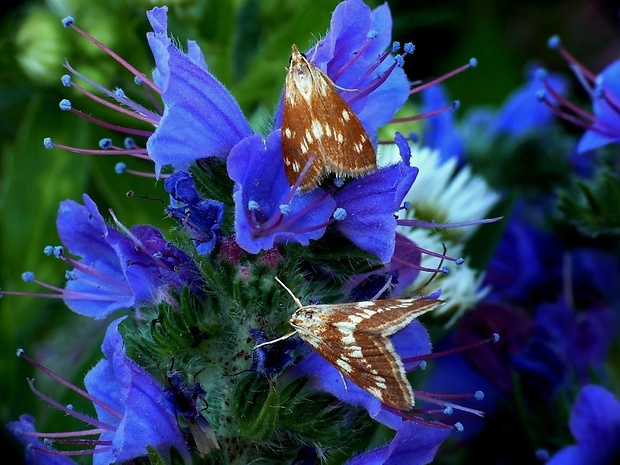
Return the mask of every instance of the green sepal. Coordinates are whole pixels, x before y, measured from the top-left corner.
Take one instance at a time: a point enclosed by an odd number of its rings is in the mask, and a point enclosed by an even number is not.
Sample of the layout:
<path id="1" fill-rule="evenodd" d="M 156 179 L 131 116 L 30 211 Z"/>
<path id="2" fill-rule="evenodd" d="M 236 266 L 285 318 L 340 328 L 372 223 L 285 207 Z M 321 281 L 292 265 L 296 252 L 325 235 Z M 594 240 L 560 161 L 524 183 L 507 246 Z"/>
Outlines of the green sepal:
<path id="1" fill-rule="evenodd" d="M 558 209 L 562 214 L 565 221 L 575 227 L 582 234 L 589 237 L 610 236 L 620 236 L 620 181 L 617 175 L 609 171 L 599 171 L 593 180 L 576 180 L 571 188 L 559 191 Z"/>
<path id="2" fill-rule="evenodd" d="M 240 435 L 253 440 L 262 441 L 270 439 L 275 429 L 279 408 L 279 393 L 267 380 L 254 373 L 249 373 L 244 376 L 237 386 L 234 397 L 233 408 L 233 414 L 237 421 Z"/>

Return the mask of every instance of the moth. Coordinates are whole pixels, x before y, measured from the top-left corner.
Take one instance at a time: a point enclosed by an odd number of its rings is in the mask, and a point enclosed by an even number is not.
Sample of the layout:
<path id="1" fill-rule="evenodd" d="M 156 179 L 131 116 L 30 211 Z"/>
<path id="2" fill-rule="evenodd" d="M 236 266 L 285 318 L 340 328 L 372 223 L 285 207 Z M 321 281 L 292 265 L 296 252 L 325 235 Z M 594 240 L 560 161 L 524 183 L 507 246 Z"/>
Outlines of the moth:
<path id="1" fill-rule="evenodd" d="M 276 276 L 276 279 L 291 295 L 298 307 L 289 321 L 294 331 L 279 338 L 256 346 L 255 348 L 282 340 L 296 334 L 339 371 L 344 376 L 386 405 L 402 410 L 411 410 L 414 404 L 414 396 L 411 386 L 406 378 L 405 368 L 389 337 L 401 330 L 419 316 L 443 304 L 441 300 L 430 298 L 392 299 L 334 304 L 303 306 L 297 297 Z"/>
<path id="2" fill-rule="evenodd" d="M 299 186 L 301 192 L 309 191 L 315 188 L 326 175 L 333 173 L 338 177 L 359 177 L 376 170 L 376 153 L 369 137 L 359 119 L 340 95 L 334 82 L 320 69 L 309 61 L 293 43 L 285 85 L 282 121 L 282 148 L 286 175 L 290 184 L 294 185 L 311 159 L 311 163 Z"/>

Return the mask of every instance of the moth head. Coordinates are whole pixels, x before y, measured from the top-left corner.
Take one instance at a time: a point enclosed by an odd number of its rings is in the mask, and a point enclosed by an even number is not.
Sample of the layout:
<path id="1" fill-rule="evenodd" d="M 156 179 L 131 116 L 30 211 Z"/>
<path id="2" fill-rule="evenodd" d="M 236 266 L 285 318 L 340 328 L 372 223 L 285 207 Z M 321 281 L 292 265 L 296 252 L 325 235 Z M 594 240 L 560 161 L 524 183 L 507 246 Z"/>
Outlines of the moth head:
<path id="1" fill-rule="evenodd" d="M 315 312 L 312 308 L 308 307 L 304 307 L 297 310 L 293 315 L 290 322 L 293 327 L 306 326 L 314 320 L 315 316 Z"/>

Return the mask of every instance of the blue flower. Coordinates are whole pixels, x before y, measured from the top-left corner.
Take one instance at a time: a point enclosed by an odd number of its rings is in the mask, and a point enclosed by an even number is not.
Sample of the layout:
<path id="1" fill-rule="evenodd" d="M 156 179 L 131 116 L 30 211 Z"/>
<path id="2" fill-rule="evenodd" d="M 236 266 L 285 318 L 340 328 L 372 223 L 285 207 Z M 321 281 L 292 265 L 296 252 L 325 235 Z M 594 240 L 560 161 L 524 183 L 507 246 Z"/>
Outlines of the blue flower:
<path id="1" fill-rule="evenodd" d="M 604 465 L 616 463 L 620 460 L 620 401 L 610 392 L 602 387 L 594 385 L 587 385 L 582 388 L 572 409 L 569 425 L 572 433 L 577 442 L 576 445 L 568 446 L 558 452 L 548 461 L 546 465 Z"/>
<path id="2" fill-rule="evenodd" d="M 593 107 L 594 119 L 594 124 L 584 134 L 580 140 L 577 147 L 578 152 L 581 153 L 599 148 L 607 144 L 620 142 L 620 109 L 617 103 L 620 96 L 620 60 L 617 60 L 604 69 L 595 79 L 595 89 L 591 95 Z"/>
<path id="3" fill-rule="evenodd" d="M 104 358 L 87 373 L 84 382 L 88 393 L 80 390 L 41 365 L 21 354 L 26 359 L 61 383 L 93 402 L 98 419 L 92 418 L 60 404 L 36 390 L 31 379 L 30 383 L 32 391 L 51 405 L 92 426 L 93 430 L 85 432 L 80 436 L 99 435 L 98 439 L 89 442 L 95 448 L 83 450 L 83 454 L 93 454 L 93 465 L 105 465 L 127 461 L 149 454 L 148 447 L 155 449 L 165 461 L 169 461 L 171 447 L 175 447 L 188 464 L 190 456 L 177 422 L 175 411 L 161 385 L 149 374 L 126 356 L 123 340 L 117 328 L 124 317 L 113 321 L 108 328 L 102 346 Z M 77 433 L 33 433 L 33 421 L 27 418 L 18 424 L 14 423 L 8 426 L 23 441 L 33 442 L 28 436 L 56 439 L 60 444 L 64 438 L 76 438 Z M 35 450 L 37 457 L 47 457 L 51 448 L 31 448 L 27 454 Z M 71 452 L 52 450 L 56 456 L 66 456 Z"/>
<path id="4" fill-rule="evenodd" d="M 296 242 L 306 246 L 310 240 L 322 237 L 328 224 L 333 221 L 332 216 L 336 208 L 334 200 L 322 190 L 318 189 L 303 195 L 296 195 L 286 179 L 281 149 L 281 131 L 274 131 L 265 142 L 259 134 L 245 139 L 234 147 L 228 158 L 228 172 L 231 179 L 235 181 L 234 191 L 236 240 L 241 247 L 252 254 L 272 248 L 275 244 L 287 242 Z"/>
<path id="5" fill-rule="evenodd" d="M 88 195 L 84 195 L 84 207 L 71 200 L 62 202 L 58 213 L 57 226 L 60 237 L 67 250 L 82 257 L 78 262 L 63 255 L 67 262 L 75 267 L 63 293 L 63 297 L 68 306 L 77 313 L 97 319 L 104 318 L 114 311 L 123 308 L 135 308 L 169 299 L 168 292 L 172 290 L 180 291 L 186 284 L 198 288 L 198 275 L 188 256 L 164 240 L 162 233 L 149 225 L 137 225 L 128 230 L 125 235 L 106 224 L 97 207 Z"/>
<path id="6" fill-rule="evenodd" d="M 213 200 L 201 198 L 196 190 L 194 181 L 190 173 L 183 171 L 177 171 L 164 180 L 165 190 L 170 193 L 172 197 L 171 206 L 165 210 L 184 227 L 185 227 L 193 239 L 198 253 L 202 255 L 209 254 L 214 248 L 220 235 L 220 228 L 224 212 L 224 206 L 219 202 Z"/>
<path id="7" fill-rule="evenodd" d="M 171 165 L 177 170 L 188 169 L 197 159 L 215 156 L 225 158 L 234 145 L 246 137 L 251 136 L 252 131 L 237 103 L 228 91 L 208 70 L 201 52 L 195 41 L 188 41 L 188 53 L 184 53 L 177 48 L 168 36 L 167 27 L 167 7 L 153 8 L 147 15 L 153 29 L 147 36 L 156 64 L 154 75 L 155 83 L 161 88 L 164 111 L 157 128 L 147 143 L 147 151 L 156 164 L 156 173 L 160 172 L 163 166 Z"/>
<path id="8" fill-rule="evenodd" d="M 541 74 L 541 70 L 530 67 L 527 71 L 527 82 L 517 89 L 513 91 L 503 104 L 501 109 L 494 119 L 490 129 L 491 134 L 496 135 L 507 134 L 517 137 L 531 131 L 540 131 L 553 121 L 554 113 L 544 105 L 540 105 L 537 96 L 545 87 L 545 82 L 553 87 L 558 94 L 563 94 L 567 88 L 566 80 L 555 74 Z"/>

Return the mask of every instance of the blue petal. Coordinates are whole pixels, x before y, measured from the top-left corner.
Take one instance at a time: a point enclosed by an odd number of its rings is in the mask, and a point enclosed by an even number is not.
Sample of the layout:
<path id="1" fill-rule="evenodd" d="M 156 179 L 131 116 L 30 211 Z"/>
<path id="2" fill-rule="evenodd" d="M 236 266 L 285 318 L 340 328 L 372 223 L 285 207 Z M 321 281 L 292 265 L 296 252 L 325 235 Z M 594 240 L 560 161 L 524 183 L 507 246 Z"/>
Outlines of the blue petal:
<path id="1" fill-rule="evenodd" d="M 271 249 L 276 243 L 295 242 L 305 245 L 311 240 L 321 238 L 335 208 L 335 202 L 320 189 L 301 195 L 291 196 L 291 189 L 285 174 L 281 146 L 281 135 L 279 130 L 269 135 L 266 144 L 260 135 L 255 135 L 244 140 L 233 149 L 228 160 L 228 174 L 235 183 L 234 195 L 235 207 L 235 222 L 236 240 L 241 247 L 251 253 Z M 282 215 L 280 206 L 286 204 L 290 206 L 286 215 Z M 260 209 L 249 210 L 250 201 Z"/>
<path id="2" fill-rule="evenodd" d="M 146 34 L 157 65 L 156 81 L 162 90 L 162 99 L 164 103 L 164 112 L 158 127 L 147 143 L 147 151 L 156 164 L 156 172 L 159 173 L 164 165 L 171 165 L 176 169 L 188 169 L 197 159 L 214 156 L 226 157 L 235 144 L 253 133 L 249 125 L 237 103 L 227 89 L 205 69 L 204 63 L 194 44 L 190 46 L 190 54 L 185 54 L 175 47 L 167 34 L 166 7 L 152 9 L 147 15 L 155 32 Z"/>
<path id="3" fill-rule="evenodd" d="M 98 363 L 85 377 L 85 385 L 89 393 L 122 414 L 121 419 L 96 403 L 95 407 L 99 419 L 116 427 L 115 432 L 104 432 L 99 439 L 112 441 L 111 451 L 94 455 L 94 464 L 120 462 L 148 454 L 147 446 L 155 448 L 163 458 L 169 457 L 169 447 L 175 447 L 189 464 L 189 452 L 179 428 L 173 407 L 166 397 L 163 388 L 150 374 L 126 357 L 123 341 L 117 328 L 124 317 L 113 321 L 108 328 L 102 347 L 105 358 Z"/>
<path id="4" fill-rule="evenodd" d="M 97 278 L 78 269 L 74 270 L 75 279 L 68 281 L 66 287 L 68 292 L 65 302 L 76 313 L 98 319 L 104 318 L 112 312 L 118 309 L 131 307 L 135 302 L 133 290 L 125 277 L 124 271 L 115 251 L 108 241 L 111 236 L 118 237 L 120 233 L 108 229 L 94 202 L 84 194 L 85 207 L 70 200 L 62 202 L 58 211 L 57 227 L 62 243 L 69 252 L 83 257 L 80 262 L 96 271 Z M 74 292 L 84 296 L 71 298 Z"/>
<path id="5" fill-rule="evenodd" d="M 352 181 L 339 193 L 335 197 L 338 207 L 344 208 L 347 213 L 346 219 L 335 224 L 338 230 L 360 248 L 375 255 L 384 263 L 390 262 L 393 254 L 395 245 L 396 223 L 394 212 L 398 210 L 403 198 L 411 187 L 418 172 L 417 168 L 405 166 L 402 162 L 382 169 L 364 177 Z"/>
<path id="6" fill-rule="evenodd" d="M 577 442 L 577 446 L 570 446 L 562 450 L 548 461 L 547 465 L 587 465 L 603 465 L 615 462 L 620 455 L 620 403 L 611 392 L 602 387 L 594 385 L 588 385 L 583 387 L 573 407 L 569 424 L 571 431 Z"/>
<path id="7" fill-rule="evenodd" d="M 580 140 L 577 147 L 578 154 L 599 148 L 610 143 L 616 143 L 620 142 L 620 114 L 617 109 L 612 108 L 603 98 L 593 97 L 593 113 L 600 122 L 595 123 L 594 127 L 600 130 L 590 130 L 586 131 Z M 616 102 L 620 99 L 620 59 L 607 66 L 599 76 L 603 81 L 602 85 Z M 600 131 L 604 131 L 607 134 L 601 134 Z"/>
<path id="8" fill-rule="evenodd" d="M 533 70 L 530 74 L 528 82 L 513 92 L 505 102 L 491 129 L 491 133 L 495 135 L 506 133 L 516 136 L 520 136 L 528 131 L 536 130 L 540 131 L 554 120 L 555 116 L 551 109 L 539 101 L 537 95 L 538 91 L 545 88 L 544 84 L 537 76 Z M 557 75 L 550 74 L 546 78 L 550 84 L 558 93 L 563 94 L 567 86 L 565 79 Z"/>
<path id="9" fill-rule="evenodd" d="M 346 465 L 425 465 L 432 462 L 439 447 L 447 438 L 452 431 L 449 429 L 434 427 L 408 421 L 400 424 L 397 430 L 396 435 L 388 445 L 362 454 L 346 462 Z"/>

